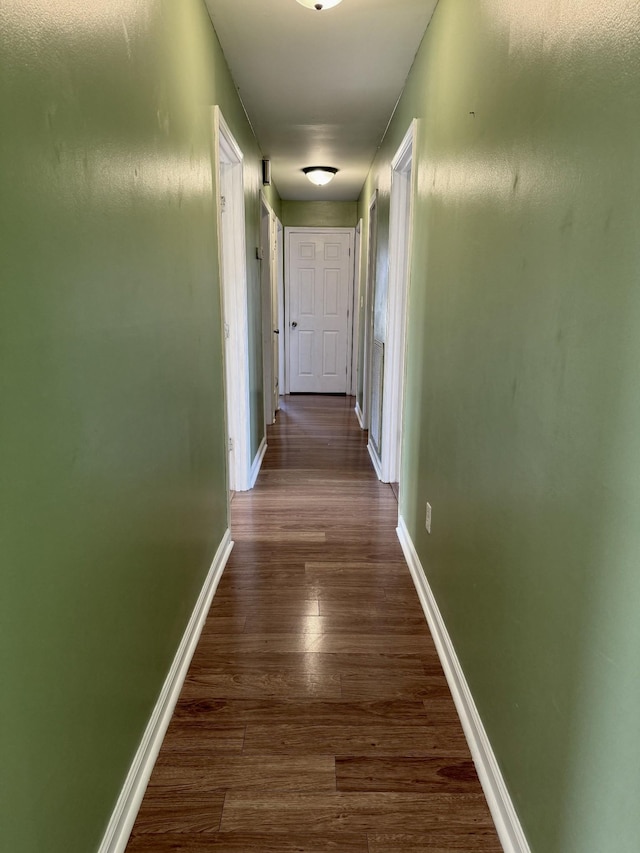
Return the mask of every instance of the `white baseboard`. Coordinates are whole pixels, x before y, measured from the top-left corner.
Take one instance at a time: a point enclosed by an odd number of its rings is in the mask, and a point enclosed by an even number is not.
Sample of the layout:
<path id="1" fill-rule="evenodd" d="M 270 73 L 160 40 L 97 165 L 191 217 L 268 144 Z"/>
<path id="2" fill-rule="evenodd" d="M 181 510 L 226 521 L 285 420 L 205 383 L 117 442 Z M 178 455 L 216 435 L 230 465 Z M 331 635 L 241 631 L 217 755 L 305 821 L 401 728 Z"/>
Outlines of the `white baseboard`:
<path id="1" fill-rule="evenodd" d="M 249 488 L 252 489 L 255 485 L 267 448 L 266 436 L 262 441 L 251 468 L 250 477 L 250 484 Z"/>
<path id="2" fill-rule="evenodd" d="M 122 853 L 125 849 L 150 777 L 200 636 L 214 594 L 233 546 L 229 529 L 220 544 L 168 674 L 133 761 L 99 848 L 98 853 Z"/>
<path id="3" fill-rule="evenodd" d="M 382 481 L 382 472 L 380 460 L 378 458 L 370 440 L 367 444 L 367 447 L 374 469 L 378 479 Z"/>
<path id="4" fill-rule="evenodd" d="M 437 649 L 471 752 L 499 837 L 505 853 L 530 853 L 530 849 L 492 748 L 449 634 L 404 521 L 399 517 L 397 533 Z"/>
<path id="5" fill-rule="evenodd" d="M 357 419 L 361 429 L 363 430 L 365 429 L 364 424 L 363 414 L 361 410 L 358 402 L 356 400 L 355 412 Z"/>

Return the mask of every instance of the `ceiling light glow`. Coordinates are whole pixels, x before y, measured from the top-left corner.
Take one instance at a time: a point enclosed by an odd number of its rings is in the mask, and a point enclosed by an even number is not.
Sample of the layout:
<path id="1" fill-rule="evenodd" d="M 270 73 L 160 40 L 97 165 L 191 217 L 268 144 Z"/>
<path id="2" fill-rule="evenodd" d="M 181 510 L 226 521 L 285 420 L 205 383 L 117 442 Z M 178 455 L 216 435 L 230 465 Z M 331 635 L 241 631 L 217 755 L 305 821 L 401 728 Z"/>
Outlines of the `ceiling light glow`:
<path id="1" fill-rule="evenodd" d="M 310 182 L 317 186 L 323 186 L 329 183 L 334 178 L 338 171 L 336 168 L 324 166 L 313 166 L 311 167 L 306 167 L 302 170 Z"/>
<path id="2" fill-rule="evenodd" d="M 316 10 L 317 11 L 323 11 L 337 6 L 343 0 L 297 0 L 297 2 L 307 8 Z"/>

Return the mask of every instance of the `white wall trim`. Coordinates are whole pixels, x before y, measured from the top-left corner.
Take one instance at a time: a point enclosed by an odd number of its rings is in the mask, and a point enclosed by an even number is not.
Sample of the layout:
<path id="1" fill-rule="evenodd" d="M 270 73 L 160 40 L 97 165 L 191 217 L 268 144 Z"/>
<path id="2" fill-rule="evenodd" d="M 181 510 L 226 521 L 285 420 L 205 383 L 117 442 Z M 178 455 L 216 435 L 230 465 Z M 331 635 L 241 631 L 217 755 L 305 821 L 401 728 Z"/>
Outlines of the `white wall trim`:
<path id="1" fill-rule="evenodd" d="M 250 477 L 250 488 L 253 489 L 260 471 L 261 467 L 267 448 L 267 443 L 266 438 L 263 438 L 251 468 Z"/>
<path id="2" fill-rule="evenodd" d="M 215 592 L 233 547 L 230 531 L 227 530 L 219 546 L 155 706 L 126 778 L 99 849 L 97 853 L 124 853 L 134 823 L 156 760 L 191 662 Z"/>
<path id="3" fill-rule="evenodd" d="M 367 443 L 367 449 L 369 453 L 374 469 L 378 479 L 382 480 L 382 473 L 380 461 L 377 455 L 374 447 L 370 439 Z"/>
<path id="4" fill-rule="evenodd" d="M 471 752 L 497 831 L 505 853 L 530 853 L 530 849 L 512 801 L 453 644 L 404 520 L 399 516 L 397 533 L 424 612 L 428 622 Z"/>
<path id="5" fill-rule="evenodd" d="M 364 431 L 364 424 L 363 415 L 358 401 L 356 401 L 355 412 L 360 428 Z"/>

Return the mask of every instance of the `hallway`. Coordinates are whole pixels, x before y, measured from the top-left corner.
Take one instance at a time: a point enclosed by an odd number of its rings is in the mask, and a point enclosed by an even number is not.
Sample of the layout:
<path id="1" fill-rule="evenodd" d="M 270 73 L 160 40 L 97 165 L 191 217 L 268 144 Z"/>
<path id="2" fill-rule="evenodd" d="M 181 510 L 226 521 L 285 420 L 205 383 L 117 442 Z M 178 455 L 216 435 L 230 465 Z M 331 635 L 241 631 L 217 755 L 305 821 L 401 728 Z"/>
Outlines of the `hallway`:
<path id="1" fill-rule="evenodd" d="M 435 853 L 501 850 L 426 622 L 395 534 L 398 508 L 392 490 L 376 480 L 353 410 L 353 397 L 289 396 L 268 435 L 269 447 L 255 491 L 237 495 L 232 502 L 232 533 L 236 543 L 215 598 L 127 849 L 128 853 L 329 853 Z"/>

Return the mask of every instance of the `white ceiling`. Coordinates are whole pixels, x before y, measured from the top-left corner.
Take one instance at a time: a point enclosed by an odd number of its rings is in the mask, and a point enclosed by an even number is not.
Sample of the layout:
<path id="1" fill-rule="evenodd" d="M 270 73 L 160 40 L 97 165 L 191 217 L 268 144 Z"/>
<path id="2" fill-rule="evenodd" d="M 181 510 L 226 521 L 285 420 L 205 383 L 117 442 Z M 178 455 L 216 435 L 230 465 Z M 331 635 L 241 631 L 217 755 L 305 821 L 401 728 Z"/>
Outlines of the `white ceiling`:
<path id="1" fill-rule="evenodd" d="M 344 0 L 338 7 L 320 12 L 306 9 L 294 0 L 205 0 L 232 74 L 264 155 L 271 158 L 273 179 L 283 199 L 310 200 L 356 200 L 438 0 Z M 325 188 L 312 187 L 300 170 L 308 165 L 327 165 L 339 168 L 338 176 Z"/>

